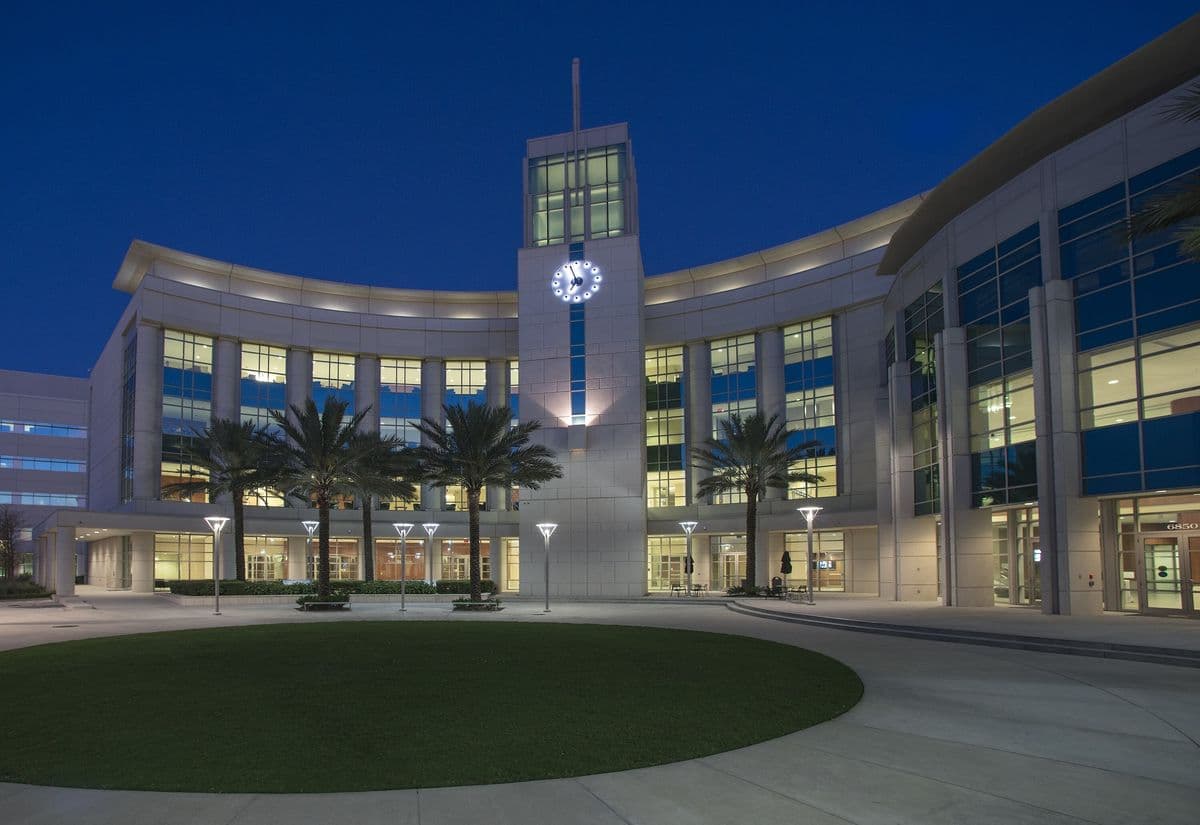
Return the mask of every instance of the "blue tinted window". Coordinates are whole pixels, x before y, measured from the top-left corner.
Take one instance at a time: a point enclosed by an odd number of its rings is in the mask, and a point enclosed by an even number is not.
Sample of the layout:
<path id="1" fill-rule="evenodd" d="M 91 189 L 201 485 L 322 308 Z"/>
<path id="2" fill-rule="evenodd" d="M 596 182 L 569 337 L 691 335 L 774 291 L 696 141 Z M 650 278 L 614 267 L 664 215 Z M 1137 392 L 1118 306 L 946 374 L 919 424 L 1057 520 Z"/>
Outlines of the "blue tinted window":
<path id="1" fill-rule="evenodd" d="M 1088 477 L 1140 471 L 1140 452 L 1138 426 L 1137 421 L 1098 429 L 1087 430 L 1082 433 L 1083 463 L 1083 476 Z"/>
<path id="2" fill-rule="evenodd" d="M 1077 298 L 1075 303 L 1076 313 L 1076 328 L 1079 333 L 1107 326 L 1131 317 L 1132 307 L 1129 287 L 1123 285 Z"/>
<path id="3" fill-rule="evenodd" d="M 1150 419 L 1143 422 L 1144 461 L 1146 470 L 1153 470 L 1189 466 L 1200 466 L 1200 413 L 1190 413 Z"/>

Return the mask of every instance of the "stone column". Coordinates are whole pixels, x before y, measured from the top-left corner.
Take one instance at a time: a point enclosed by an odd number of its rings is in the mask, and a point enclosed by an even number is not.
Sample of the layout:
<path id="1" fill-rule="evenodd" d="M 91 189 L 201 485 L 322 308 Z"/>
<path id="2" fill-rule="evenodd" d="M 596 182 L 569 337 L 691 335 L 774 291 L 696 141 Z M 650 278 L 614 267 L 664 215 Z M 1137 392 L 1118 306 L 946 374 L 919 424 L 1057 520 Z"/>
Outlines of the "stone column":
<path id="1" fill-rule="evenodd" d="M 154 552 L 155 534 L 151 532 L 134 532 L 131 536 L 131 565 L 132 591 L 139 593 L 154 593 Z"/>
<path id="2" fill-rule="evenodd" d="M 307 537 L 289 536 L 287 542 L 287 578 L 295 580 L 306 579 L 306 549 Z"/>
<path id="3" fill-rule="evenodd" d="M 236 550 L 233 532 L 234 532 L 232 518 L 221 533 L 220 547 L 219 549 L 221 562 L 220 577 L 223 580 L 235 579 L 237 575 L 236 558 Z"/>
<path id="4" fill-rule="evenodd" d="M 163 334 L 162 328 L 140 321 L 137 326 L 134 414 L 134 442 L 133 446 L 134 468 L 133 489 L 135 501 L 149 501 L 159 499 L 161 491 L 162 414 Z"/>
<path id="5" fill-rule="evenodd" d="M 445 419 L 442 408 L 445 394 L 445 368 L 443 358 L 425 358 L 422 363 L 422 417 L 441 422 Z M 421 509 L 435 513 L 443 509 L 444 489 L 424 484 L 421 489 Z M 428 439 L 422 435 L 422 444 L 428 444 Z"/>
<path id="6" fill-rule="evenodd" d="M 240 404 L 241 352 L 240 343 L 235 339 L 224 336 L 216 339 L 214 357 L 213 394 L 213 418 L 240 420 Z"/>
<path id="7" fill-rule="evenodd" d="M 782 329 L 777 327 L 760 331 L 757 335 L 756 348 L 756 365 L 757 379 L 756 394 L 759 410 L 768 421 L 771 416 L 778 416 L 780 422 L 786 426 L 786 394 L 784 390 L 784 342 Z M 780 500 L 786 498 L 787 490 L 782 488 L 769 488 L 766 493 L 767 500 Z"/>
<path id="8" fill-rule="evenodd" d="M 303 409 L 306 401 L 311 395 L 312 373 L 312 353 L 309 349 L 292 347 L 287 352 L 286 373 L 286 401 L 289 406 L 296 406 Z"/>
<path id="9" fill-rule="evenodd" d="M 380 427 L 380 369 L 379 358 L 374 355 L 359 354 L 356 358 L 355 371 L 355 413 L 366 412 L 359 426 L 359 432 L 378 432 Z"/>
<path id="10" fill-rule="evenodd" d="M 489 359 L 486 366 L 486 388 L 487 404 L 494 406 L 508 406 L 509 387 L 508 361 L 504 359 Z M 488 487 L 486 494 L 489 510 L 499 511 L 508 509 L 508 491 L 502 486 L 493 485 Z M 499 568 L 494 566 L 497 558 L 493 552 L 493 575 L 498 575 Z"/>
<path id="11" fill-rule="evenodd" d="M 712 433 L 711 354 L 708 342 L 702 340 L 687 343 L 685 351 L 685 361 L 686 377 L 685 381 L 686 403 L 685 432 L 688 450 L 703 443 Z M 700 503 L 700 497 L 697 492 L 702 473 L 691 465 L 690 452 L 686 458 L 686 473 L 688 480 L 689 503 Z"/>
<path id="12" fill-rule="evenodd" d="M 994 602 L 992 568 L 991 519 L 989 510 L 972 508 L 971 483 L 971 455 L 969 433 L 969 398 L 965 333 L 961 326 L 939 332 L 935 339 L 935 353 L 938 389 L 937 395 L 942 546 L 944 554 L 943 591 L 945 604 L 969 607 L 991 606 Z"/>
<path id="13" fill-rule="evenodd" d="M 1100 529 L 1096 502 L 1081 497 L 1081 456 L 1077 392 L 1074 364 L 1074 303 L 1070 281 L 1054 280 L 1030 290 L 1030 312 L 1036 421 L 1040 538 L 1043 560 L 1041 567 L 1043 612 L 1084 615 L 1101 613 L 1103 605 Z"/>
<path id="14" fill-rule="evenodd" d="M 914 495 L 911 390 L 907 360 L 893 364 L 889 372 L 889 399 L 890 435 L 892 455 L 891 494 L 893 561 L 892 579 L 895 599 L 899 601 L 932 601 L 937 599 L 937 545 L 934 519 L 930 517 L 914 517 L 913 512 Z"/>

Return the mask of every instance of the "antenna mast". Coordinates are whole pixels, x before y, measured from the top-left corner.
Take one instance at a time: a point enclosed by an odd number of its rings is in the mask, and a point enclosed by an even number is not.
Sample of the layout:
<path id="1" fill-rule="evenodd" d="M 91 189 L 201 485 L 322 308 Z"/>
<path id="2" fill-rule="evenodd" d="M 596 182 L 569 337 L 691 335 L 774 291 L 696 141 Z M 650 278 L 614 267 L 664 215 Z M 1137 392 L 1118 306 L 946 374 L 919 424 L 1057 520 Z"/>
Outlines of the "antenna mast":
<path id="1" fill-rule="evenodd" d="M 572 63 L 572 131 L 578 133 L 581 129 L 581 103 L 580 80 L 580 58 L 573 58 Z"/>

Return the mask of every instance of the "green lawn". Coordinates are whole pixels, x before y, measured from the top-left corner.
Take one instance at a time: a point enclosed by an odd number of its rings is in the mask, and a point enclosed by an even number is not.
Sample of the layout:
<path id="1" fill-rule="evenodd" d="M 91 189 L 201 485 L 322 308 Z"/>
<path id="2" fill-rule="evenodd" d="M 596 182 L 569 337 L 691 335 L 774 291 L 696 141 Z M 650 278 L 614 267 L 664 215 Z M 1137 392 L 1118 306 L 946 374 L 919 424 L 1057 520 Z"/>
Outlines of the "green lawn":
<path id="1" fill-rule="evenodd" d="M 733 749 L 800 729 L 845 712 L 862 697 L 862 684 L 850 668 L 819 654 L 779 644 L 727 635 L 615 626 L 470 622 L 351 622 L 271 625 L 147 634 L 52 644 L 0 654 L 0 703 L 8 720 L 0 728 L 0 780 L 80 787 L 233 792 L 322 792 L 476 784 L 579 775 L 664 763 Z"/>

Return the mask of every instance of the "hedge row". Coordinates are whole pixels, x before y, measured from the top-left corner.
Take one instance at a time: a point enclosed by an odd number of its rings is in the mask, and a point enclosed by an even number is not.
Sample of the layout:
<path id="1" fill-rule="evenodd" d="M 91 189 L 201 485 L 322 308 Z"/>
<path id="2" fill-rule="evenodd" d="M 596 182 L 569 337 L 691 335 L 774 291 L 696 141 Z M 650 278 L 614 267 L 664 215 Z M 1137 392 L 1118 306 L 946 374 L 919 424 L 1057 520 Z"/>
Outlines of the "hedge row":
<path id="1" fill-rule="evenodd" d="M 272 595 L 302 595 L 316 592 L 316 583 L 285 584 L 281 581 L 253 581 L 221 580 L 221 594 L 230 596 L 245 595 L 257 596 Z M 331 591 L 350 594 L 399 594 L 401 590 L 401 581 L 388 581 L 332 580 Z M 470 582 L 459 580 L 439 580 L 434 587 L 422 580 L 405 582 L 405 592 L 413 595 L 438 593 L 451 594 L 465 594 L 470 592 Z M 211 579 L 167 581 L 166 585 L 173 594 L 191 596 L 213 596 L 213 583 Z M 486 579 L 482 581 L 483 592 L 494 593 L 496 589 L 494 582 Z"/>
<path id="2" fill-rule="evenodd" d="M 5 579 L 0 579 L 0 599 L 22 599 L 44 597 L 50 594 L 46 591 L 26 574 L 11 580 Z"/>

